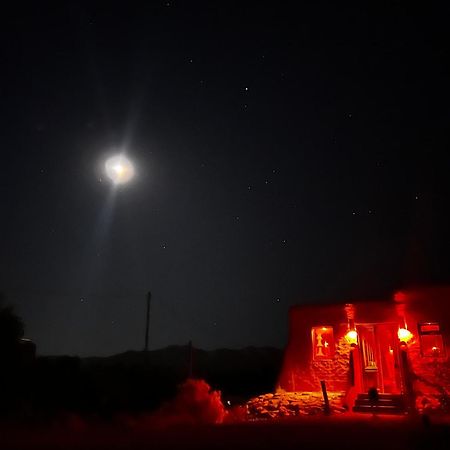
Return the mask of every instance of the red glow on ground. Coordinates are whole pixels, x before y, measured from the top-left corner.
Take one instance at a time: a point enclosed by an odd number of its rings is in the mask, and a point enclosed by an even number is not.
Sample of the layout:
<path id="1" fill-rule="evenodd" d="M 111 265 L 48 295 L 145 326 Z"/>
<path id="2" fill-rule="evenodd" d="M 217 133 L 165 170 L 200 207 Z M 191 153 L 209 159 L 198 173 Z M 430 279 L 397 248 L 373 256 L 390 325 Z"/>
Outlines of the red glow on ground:
<path id="1" fill-rule="evenodd" d="M 61 423 L 56 426 L 43 425 L 30 428 L 10 427 L 0 427 L 1 448 L 14 449 L 83 449 L 88 448 L 97 449 L 138 449 L 157 448 L 162 450 L 183 449 L 188 450 L 242 448 L 247 450 L 276 448 L 295 449 L 365 448 L 370 450 L 383 449 L 445 448 L 448 437 L 448 428 L 445 422 L 433 418 L 427 426 L 419 418 L 404 416 L 377 416 L 357 414 L 342 414 L 337 416 L 294 418 L 284 420 L 221 425 L 178 426 L 173 429 L 158 429 L 142 427 L 130 429 L 122 423 L 93 423 L 80 430 L 78 423 L 74 427 Z M 362 446 L 358 442 L 365 442 Z"/>

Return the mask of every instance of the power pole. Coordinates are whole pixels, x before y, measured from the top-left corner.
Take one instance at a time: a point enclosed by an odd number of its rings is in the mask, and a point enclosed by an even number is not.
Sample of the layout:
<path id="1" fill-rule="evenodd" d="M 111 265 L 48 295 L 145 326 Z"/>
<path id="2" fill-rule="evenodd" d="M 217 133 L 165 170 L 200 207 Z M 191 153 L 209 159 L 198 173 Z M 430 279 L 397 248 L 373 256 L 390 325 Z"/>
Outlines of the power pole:
<path id="1" fill-rule="evenodd" d="M 145 340 L 145 345 L 144 350 L 147 351 L 148 351 L 149 330 L 150 307 L 151 299 L 151 294 L 150 290 L 147 294 L 147 302 L 146 321 Z"/>

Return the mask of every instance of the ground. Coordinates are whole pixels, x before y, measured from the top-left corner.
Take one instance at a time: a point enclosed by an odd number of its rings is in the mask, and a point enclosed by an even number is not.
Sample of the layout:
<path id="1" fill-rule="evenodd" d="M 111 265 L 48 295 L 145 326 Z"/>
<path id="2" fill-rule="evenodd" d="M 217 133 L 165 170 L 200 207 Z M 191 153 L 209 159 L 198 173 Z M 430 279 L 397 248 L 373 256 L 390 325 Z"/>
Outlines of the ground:
<path id="1" fill-rule="evenodd" d="M 144 422 L 129 426 L 124 423 L 88 425 L 74 422 L 31 429 L 16 427 L 0 427 L 1 438 L 0 447 L 8 450 L 45 448 L 46 450 L 61 449 L 67 450 L 87 448 L 100 449 L 186 449 L 255 449 L 344 449 L 357 448 L 366 450 L 411 449 L 431 448 L 436 449 L 447 448 L 450 431 L 449 425 L 432 420 L 431 425 L 419 417 L 391 416 L 381 416 L 341 414 L 327 417 L 320 416 L 224 425 L 192 426 L 183 426 L 155 429 Z"/>

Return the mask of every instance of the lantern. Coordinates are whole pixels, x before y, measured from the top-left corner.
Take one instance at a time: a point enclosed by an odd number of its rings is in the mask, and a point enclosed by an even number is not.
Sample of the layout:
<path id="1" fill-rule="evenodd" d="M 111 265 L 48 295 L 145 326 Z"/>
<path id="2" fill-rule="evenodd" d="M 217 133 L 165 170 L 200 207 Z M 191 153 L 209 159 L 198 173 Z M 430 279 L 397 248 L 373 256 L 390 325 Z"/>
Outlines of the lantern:
<path id="1" fill-rule="evenodd" d="M 356 330 L 355 329 L 351 329 L 346 333 L 345 338 L 347 342 L 348 343 L 353 346 L 356 346 L 358 342 L 358 334 Z"/>
<path id="2" fill-rule="evenodd" d="M 404 328 L 399 328 L 398 331 L 398 338 L 400 341 L 401 342 L 407 343 L 411 341 L 412 340 L 414 336 L 408 329 Z"/>

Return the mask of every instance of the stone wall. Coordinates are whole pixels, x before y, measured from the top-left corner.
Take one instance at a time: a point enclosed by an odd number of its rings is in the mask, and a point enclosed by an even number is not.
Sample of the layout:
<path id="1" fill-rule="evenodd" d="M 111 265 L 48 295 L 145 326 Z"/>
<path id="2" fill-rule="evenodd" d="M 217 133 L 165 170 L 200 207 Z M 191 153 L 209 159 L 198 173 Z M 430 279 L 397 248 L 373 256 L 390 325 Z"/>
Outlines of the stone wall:
<path id="1" fill-rule="evenodd" d="M 330 360 L 311 360 L 303 365 L 290 363 L 290 371 L 284 369 L 287 376 L 282 385 L 283 389 L 290 392 L 305 391 L 312 392 L 320 390 L 320 381 L 324 380 L 329 391 L 345 391 L 349 389 L 350 371 L 349 361 L 350 357 L 350 347 L 343 336 L 337 341 L 334 357 Z"/>
<path id="2" fill-rule="evenodd" d="M 333 360 L 327 360 L 311 361 L 310 366 L 310 370 L 314 387 L 315 386 L 320 386 L 320 381 L 325 380 L 327 387 L 330 391 L 339 391 L 349 389 L 349 373 L 350 345 L 346 342 L 344 337 L 342 337 L 337 341 L 335 354 Z"/>

